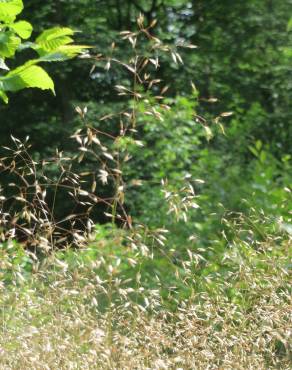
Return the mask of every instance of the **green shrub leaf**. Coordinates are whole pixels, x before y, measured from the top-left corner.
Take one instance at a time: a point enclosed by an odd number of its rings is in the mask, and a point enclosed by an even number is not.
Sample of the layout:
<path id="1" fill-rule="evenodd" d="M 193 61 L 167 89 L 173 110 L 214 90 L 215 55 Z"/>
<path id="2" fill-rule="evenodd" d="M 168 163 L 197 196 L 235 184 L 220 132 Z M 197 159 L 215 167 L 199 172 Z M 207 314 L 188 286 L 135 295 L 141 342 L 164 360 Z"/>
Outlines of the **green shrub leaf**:
<path id="1" fill-rule="evenodd" d="M 0 90 L 0 97 L 7 105 L 8 101 L 8 98 L 4 91 Z"/>
<path id="2" fill-rule="evenodd" d="M 31 35 L 33 28 L 31 24 L 29 22 L 25 21 L 20 21 L 10 25 L 9 27 L 23 39 L 28 39 Z"/>
<path id="3" fill-rule="evenodd" d="M 36 39 L 37 49 L 36 49 L 40 56 L 41 56 L 49 52 L 51 52 L 56 51 L 59 47 L 73 42 L 73 40 L 70 36 L 74 34 L 73 30 L 69 28 L 65 28 L 55 27 L 45 31 Z"/>
<path id="4" fill-rule="evenodd" d="M 6 23 L 13 22 L 17 15 L 21 13 L 23 9 L 23 4 L 22 0 L 0 0 L 0 21 L 2 21 Z"/>
<path id="5" fill-rule="evenodd" d="M 5 92 L 10 91 L 14 92 L 26 88 L 38 88 L 44 90 L 51 90 L 54 94 L 54 85 L 53 81 L 44 69 L 38 66 L 26 64 L 10 72 L 4 77 L 0 78 L 0 90 Z"/>
<path id="6" fill-rule="evenodd" d="M 32 25 L 28 22 L 23 20 L 15 22 L 15 18 L 23 9 L 23 4 L 22 0 L 0 0 L 0 72 L 2 69 L 2 74 L 0 74 L 0 98 L 6 103 L 8 103 L 7 91 L 14 92 L 26 88 L 38 88 L 44 90 L 51 90 L 54 94 L 54 84 L 51 78 L 43 68 L 37 65 L 41 62 L 53 62 L 62 61 L 73 58 L 89 47 L 84 45 L 75 45 L 72 37 L 75 33 L 71 28 L 63 27 L 56 27 L 46 30 L 37 38 L 35 42 L 22 42 L 22 39 L 29 39 L 32 33 L 33 29 Z M 5 63 L 5 59 L 14 57 L 16 51 L 22 51 L 26 49 L 34 49 L 38 54 L 40 58 L 27 61 L 25 64 L 11 71 Z M 3 71 L 10 71 L 4 76 Z"/>
<path id="7" fill-rule="evenodd" d="M 15 36 L 13 32 L 0 32 L 0 57 L 13 57 L 17 49 L 21 42 L 21 40 L 19 37 Z"/>

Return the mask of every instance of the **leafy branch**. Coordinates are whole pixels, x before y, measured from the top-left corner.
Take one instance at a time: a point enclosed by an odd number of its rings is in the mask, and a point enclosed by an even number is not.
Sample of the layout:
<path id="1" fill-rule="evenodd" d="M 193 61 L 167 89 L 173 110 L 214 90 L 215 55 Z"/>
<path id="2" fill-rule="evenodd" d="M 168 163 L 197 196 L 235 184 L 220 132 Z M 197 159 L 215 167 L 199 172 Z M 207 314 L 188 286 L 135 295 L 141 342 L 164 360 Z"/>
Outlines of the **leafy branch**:
<path id="1" fill-rule="evenodd" d="M 26 88 L 38 88 L 44 90 L 51 90 L 54 94 L 54 82 L 45 70 L 37 64 L 44 62 L 58 62 L 73 58 L 80 54 L 90 46 L 76 45 L 73 38 L 75 31 L 69 28 L 61 27 L 55 27 L 44 31 L 38 36 L 34 42 L 27 41 L 31 36 L 34 27 L 28 22 L 24 20 L 16 21 L 17 16 L 23 11 L 23 4 L 22 0 L 2 0 L 0 3 L 0 71 L 0 98 L 7 104 L 8 100 L 7 92 L 14 92 Z M 37 55 L 36 59 L 31 60 L 11 71 L 5 60 L 15 57 L 16 52 L 24 50 L 28 48 L 34 50 Z"/>

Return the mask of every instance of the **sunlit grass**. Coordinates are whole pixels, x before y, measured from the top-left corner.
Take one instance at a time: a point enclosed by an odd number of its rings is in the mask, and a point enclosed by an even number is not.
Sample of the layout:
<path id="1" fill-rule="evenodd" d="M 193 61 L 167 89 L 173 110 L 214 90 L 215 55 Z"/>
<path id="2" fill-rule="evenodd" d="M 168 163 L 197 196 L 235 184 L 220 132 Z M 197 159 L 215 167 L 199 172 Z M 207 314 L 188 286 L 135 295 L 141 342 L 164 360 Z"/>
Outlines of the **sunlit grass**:
<path id="1" fill-rule="evenodd" d="M 21 270 L 10 275 L 10 281 L 2 287 L 1 304 L 2 329 L 0 335 L 0 364 L 3 369 L 206 369 L 289 369 L 291 364 L 291 329 L 292 325 L 291 284 L 291 244 L 288 238 L 271 240 L 258 245 L 257 249 L 236 237 L 232 246 L 224 255 L 218 255 L 218 262 L 194 263 L 195 253 L 184 261 L 176 262 L 174 269 L 175 273 L 168 286 L 162 277 L 158 280 L 154 272 L 166 266 L 150 259 L 147 263 L 153 268 L 153 278 L 149 280 L 149 275 L 139 271 L 138 279 L 134 274 L 135 268 L 125 265 L 130 253 L 123 253 L 123 247 L 116 245 L 117 255 L 110 255 L 108 246 L 119 238 L 105 240 L 99 240 L 83 251 L 59 252 L 44 261 L 37 272 L 21 279 Z"/>

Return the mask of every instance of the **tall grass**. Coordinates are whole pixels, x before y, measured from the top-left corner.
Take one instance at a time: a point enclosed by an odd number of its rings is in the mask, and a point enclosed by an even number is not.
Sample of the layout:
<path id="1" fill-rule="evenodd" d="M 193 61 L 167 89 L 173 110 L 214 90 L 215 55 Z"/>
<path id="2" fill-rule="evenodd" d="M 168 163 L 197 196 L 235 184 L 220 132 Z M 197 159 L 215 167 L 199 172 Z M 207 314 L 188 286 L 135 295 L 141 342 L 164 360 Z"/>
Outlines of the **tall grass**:
<path id="1" fill-rule="evenodd" d="M 140 266 L 132 276 L 129 272 L 131 255 L 125 251 L 119 231 L 102 233 L 96 241 L 80 251 L 69 250 L 53 254 L 38 267 L 38 272 L 23 279 L 20 269 L 9 286 L 2 287 L 1 302 L 2 329 L 0 334 L 1 368 L 8 369 L 208 369 L 289 369 L 291 364 L 291 274 L 291 240 L 279 235 L 260 242 L 256 248 L 238 235 L 234 236 L 226 250 L 216 261 L 207 261 L 199 251 L 192 251 L 187 259 L 172 265 L 172 279 L 158 279 L 159 267 L 153 260 L 152 271 L 142 270 L 143 263 L 149 264 L 144 257 L 138 262 Z M 164 260 L 170 270 L 169 259 L 165 256 Z M 115 255 L 111 254 L 112 247 L 117 251 Z M 166 272 L 162 264 L 160 273 Z"/>
<path id="2" fill-rule="evenodd" d="M 137 32 L 124 31 L 121 36 L 133 48 L 133 55 L 129 61 L 119 61 L 114 56 L 115 47 L 113 43 L 111 56 L 88 56 L 94 63 L 92 71 L 101 63 L 108 71 L 115 63 L 133 77 L 129 83 L 114 86 L 121 99 L 125 99 L 125 109 L 99 118 L 112 131 L 102 130 L 88 119 L 86 108 L 76 108 L 83 125 L 71 136 L 79 146 L 73 159 L 57 151 L 55 157 L 38 163 L 30 156 L 28 143 L 14 138 L 14 149 L 6 148 L 7 154 L 1 160 L 2 171 L 8 176 L 7 187 L 1 187 L 1 290 L 0 305 L 2 324 L 0 335 L 0 364 L 3 369 L 283 369 L 289 369 L 291 358 L 291 238 L 281 228 L 280 221 L 272 220 L 262 213 L 248 216 L 228 214 L 224 219 L 225 226 L 221 238 L 212 241 L 204 248 L 188 239 L 180 254 L 170 248 L 171 235 L 163 225 L 153 228 L 134 219 L 127 210 L 127 184 L 123 176 L 123 170 L 130 160 L 130 146 L 143 147 L 139 122 L 149 115 L 163 121 L 163 112 L 172 108 L 163 101 L 167 89 L 155 75 L 159 66 L 161 54 L 170 54 L 174 62 L 181 63 L 181 57 L 177 50 L 182 44 L 175 47 L 163 44 L 151 34 L 152 25 L 146 29 L 140 16 Z M 161 190 L 168 208 L 168 215 L 180 222 L 188 222 L 189 211 L 198 209 L 197 195 L 192 185 L 194 179 L 187 177 L 181 181 L 176 192 L 166 179 L 162 181 Z M 107 226 L 94 226 L 93 216 L 96 209 L 102 209 L 109 222 Z M 71 201 L 68 212 L 59 217 L 55 209 L 67 196 Z M 194 114 L 194 120 L 209 134 L 207 122 Z M 142 43 L 144 54 L 139 54 L 137 44 L 144 37 L 148 43 Z M 213 123 L 218 125 L 227 112 L 215 118 Z M 117 124 L 115 137 L 109 122 Z M 141 185 L 140 179 L 135 179 L 132 184 Z M 141 113 L 138 106 L 142 102 L 144 108 Z"/>

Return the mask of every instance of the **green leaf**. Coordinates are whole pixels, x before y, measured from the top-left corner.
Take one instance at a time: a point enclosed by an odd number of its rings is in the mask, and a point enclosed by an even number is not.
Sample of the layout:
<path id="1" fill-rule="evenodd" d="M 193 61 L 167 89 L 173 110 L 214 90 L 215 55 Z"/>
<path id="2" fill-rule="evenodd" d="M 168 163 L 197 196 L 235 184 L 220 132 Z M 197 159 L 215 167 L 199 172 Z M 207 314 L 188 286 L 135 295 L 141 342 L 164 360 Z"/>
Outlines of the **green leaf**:
<path id="1" fill-rule="evenodd" d="M 78 45 L 72 44 L 73 40 L 71 36 L 75 33 L 73 30 L 69 28 L 54 27 L 54 28 L 45 31 L 37 38 L 35 43 L 33 47 L 37 52 L 43 61 L 62 61 L 73 58 L 82 52 L 82 50 L 90 48 L 89 46 L 83 45 Z"/>
<path id="2" fill-rule="evenodd" d="M 70 36 L 74 34 L 73 30 L 69 28 L 65 28 L 55 27 L 45 31 L 36 39 L 36 43 L 38 46 L 36 49 L 40 56 L 44 55 L 46 53 L 55 51 L 61 46 L 66 45 L 73 42 L 73 40 Z"/>
<path id="3" fill-rule="evenodd" d="M 25 21 L 20 21 L 9 25 L 10 29 L 14 30 L 14 32 L 18 34 L 22 39 L 28 39 L 31 35 L 33 28 L 31 24 L 29 22 Z"/>
<path id="4" fill-rule="evenodd" d="M 76 57 L 79 54 L 83 52 L 81 51 L 88 49 L 92 47 L 85 45 L 63 45 L 65 46 L 60 46 L 56 51 L 64 56 L 64 58 L 68 59 Z"/>
<path id="5" fill-rule="evenodd" d="M 15 36 L 13 32 L 1 32 L 0 30 L 0 57 L 13 57 L 17 49 L 21 42 L 21 40 L 19 37 Z"/>
<path id="6" fill-rule="evenodd" d="M 248 146 L 248 149 L 252 152 L 250 153 L 254 154 L 254 156 L 258 158 L 259 154 L 259 153 L 256 148 L 252 147 L 253 146 Z"/>
<path id="7" fill-rule="evenodd" d="M 65 36 L 72 36 L 74 35 L 74 31 L 70 28 L 66 27 L 55 27 L 51 28 L 42 32 L 41 34 L 36 40 L 37 43 L 42 43 L 47 41 L 51 41 L 62 37 Z"/>
<path id="8" fill-rule="evenodd" d="M 39 66 L 26 64 L 10 72 L 5 76 L 0 79 L 0 90 L 5 91 L 10 91 L 14 92 L 26 88 L 39 88 L 43 90 L 51 90 L 54 94 L 54 84 L 52 80 L 45 70 Z"/>
<path id="9" fill-rule="evenodd" d="M 0 98 L 7 104 L 8 104 L 8 100 L 9 101 L 7 96 L 4 91 L 0 90 Z"/>
<path id="10" fill-rule="evenodd" d="M 22 12 L 23 8 L 23 4 L 22 0 L 0 0 L 0 21 L 2 21 L 5 23 L 13 22 L 15 20 L 16 16 Z"/>

